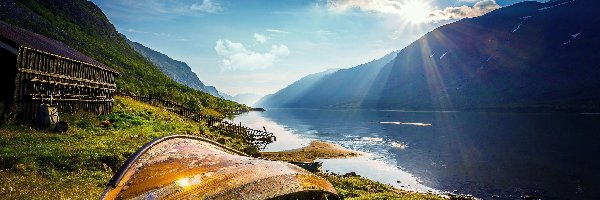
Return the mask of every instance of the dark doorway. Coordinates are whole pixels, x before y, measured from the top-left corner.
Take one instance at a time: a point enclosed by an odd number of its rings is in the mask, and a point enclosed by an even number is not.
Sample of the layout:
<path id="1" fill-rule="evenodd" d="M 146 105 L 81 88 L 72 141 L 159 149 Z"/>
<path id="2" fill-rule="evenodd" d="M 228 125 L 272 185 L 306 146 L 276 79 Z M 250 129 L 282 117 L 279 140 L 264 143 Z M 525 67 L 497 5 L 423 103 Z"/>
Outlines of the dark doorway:
<path id="1" fill-rule="evenodd" d="M 3 123 L 5 120 L 6 111 L 10 110 L 13 105 L 14 101 L 15 80 L 17 59 L 17 55 L 13 54 L 13 53 L 2 48 L 0 48 L 0 109 L 0 123 Z"/>

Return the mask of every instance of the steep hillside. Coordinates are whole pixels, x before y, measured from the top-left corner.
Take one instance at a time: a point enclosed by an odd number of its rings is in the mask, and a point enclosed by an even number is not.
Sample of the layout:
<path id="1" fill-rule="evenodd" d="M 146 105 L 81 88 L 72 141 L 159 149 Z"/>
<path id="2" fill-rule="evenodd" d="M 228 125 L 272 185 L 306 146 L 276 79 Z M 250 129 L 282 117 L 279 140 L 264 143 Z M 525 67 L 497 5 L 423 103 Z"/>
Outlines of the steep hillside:
<path id="1" fill-rule="evenodd" d="M 150 62 L 130 47 L 123 36 L 119 34 L 100 9 L 90 1 L 82 0 L 2 0 L 0 4 L 0 20 L 19 27 L 35 32 L 62 42 L 119 71 L 121 75 L 117 81 L 117 86 L 120 91 L 131 92 L 141 95 L 151 94 L 183 102 L 188 106 L 198 108 L 208 108 L 224 112 L 247 108 L 234 102 L 224 100 L 195 90 L 171 80 Z"/>
<path id="2" fill-rule="evenodd" d="M 595 24 L 600 24 L 600 18 L 595 12 L 600 3 L 596 1 L 574 0 L 565 0 L 546 3 L 526 2 L 503 8 L 477 18 L 467 19 L 441 27 L 429 33 L 400 52 L 395 60 L 381 72 L 377 79 L 384 82 L 380 87 L 371 89 L 368 100 L 363 102 L 362 106 L 367 107 L 387 109 L 433 109 L 442 110 L 465 109 L 513 109 L 592 110 L 600 108 L 600 62 L 600 33 Z"/>
<path id="3" fill-rule="evenodd" d="M 367 90 L 376 82 L 375 78 L 379 74 L 383 67 L 396 57 L 397 52 L 393 52 L 381 58 L 349 69 L 332 70 L 307 76 L 272 95 L 266 96 L 257 103 L 256 106 L 269 107 L 295 107 L 312 108 L 335 107 L 355 107 L 365 96 Z"/>
<path id="4" fill-rule="evenodd" d="M 438 28 L 414 42 L 399 52 L 394 60 L 377 71 L 359 72 L 359 67 L 346 70 L 346 79 L 342 70 L 327 77 L 311 87 L 316 89 L 299 96 L 294 96 L 292 102 L 286 99 L 264 105 L 268 107 L 338 107 L 419 110 L 516 109 L 523 110 L 600 110 L 600 51 L 600 33 L 596 26 L 600 21 L 600 16 L 595 14 L 600 2 L 587 0 L 558 0 L 546 3 L 532 2 L 525 2 L 502 8 L 480 17 L 461 20 Z M 354 95 L 340 95 L 342 90 Z"/>
<path id="5" fill-rule="evenodd" d="M 185 62 L 175 60 L 162 53 L 149 48 L 139 43 L 127 40 L 128 44 L 135 50 L 156 66 L 161 71 L 170 78 L 175 81 L 182 84 L 197 90 L 205 92 L 217 97 L 221 97 L 216 89 L 212 88 L 208 88 L 204 83 L 202 83 L 198 77 Z"/>

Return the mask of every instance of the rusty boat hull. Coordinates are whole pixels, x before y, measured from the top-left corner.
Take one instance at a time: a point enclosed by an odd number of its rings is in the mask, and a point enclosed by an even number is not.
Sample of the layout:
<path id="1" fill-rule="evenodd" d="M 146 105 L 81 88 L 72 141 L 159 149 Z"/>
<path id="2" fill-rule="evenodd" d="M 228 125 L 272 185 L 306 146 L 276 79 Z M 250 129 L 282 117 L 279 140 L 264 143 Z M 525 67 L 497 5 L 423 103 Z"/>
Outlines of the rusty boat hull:
<path id="1" fill-rule="evenodd" d="M 238 151 L 226 147 L 210 140 L 198 137 L 183 135 L 174 135 L 155 140 L 145 145 L 132 155 L 110 181 L 101 199 L 339 199 L 334 188 L 329 182 L 297 166 L 285 162 L 271 161 L 250 157 Z"/>

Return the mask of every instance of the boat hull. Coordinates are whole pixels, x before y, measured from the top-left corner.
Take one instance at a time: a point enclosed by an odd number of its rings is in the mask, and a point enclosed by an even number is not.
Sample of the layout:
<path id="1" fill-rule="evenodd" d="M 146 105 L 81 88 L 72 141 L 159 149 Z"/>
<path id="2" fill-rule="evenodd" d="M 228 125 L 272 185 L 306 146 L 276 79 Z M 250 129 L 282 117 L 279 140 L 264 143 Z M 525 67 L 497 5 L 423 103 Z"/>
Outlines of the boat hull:
<path id="1" fill-rule="evenodd" d="M 103 194 L 102 199 L 290 199 L 338 199 L 335 189 L 329 182 L 299 167 L 285 162 L 271 161 L 251 157 L 207 139 L 192 136 L 178 135 L 158 139 L 145 145 L 133 155 L 126 162 L 110 181 L 106 190 Z"/>

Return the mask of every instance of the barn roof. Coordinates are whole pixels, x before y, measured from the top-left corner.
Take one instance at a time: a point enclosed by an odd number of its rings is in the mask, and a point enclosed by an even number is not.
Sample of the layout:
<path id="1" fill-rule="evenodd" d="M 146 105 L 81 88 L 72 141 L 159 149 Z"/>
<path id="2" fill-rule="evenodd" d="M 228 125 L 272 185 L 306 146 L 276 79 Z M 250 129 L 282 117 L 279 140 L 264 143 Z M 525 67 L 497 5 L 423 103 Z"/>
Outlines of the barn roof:
<path id="1" fill-rule="evenodd" d="M 117 73 L 116 71 L 100 62 L 97 61 L 80 52 L 61 42 L 54 40 L 33 32 L 13 26 L 4 22 L 0 22 L 0 39 L 10 41 L 14 47 L 18 49 L 21 46 L 30 48 L 57 55 L 78 61 L 97 66 L 103 69 Z"/>

